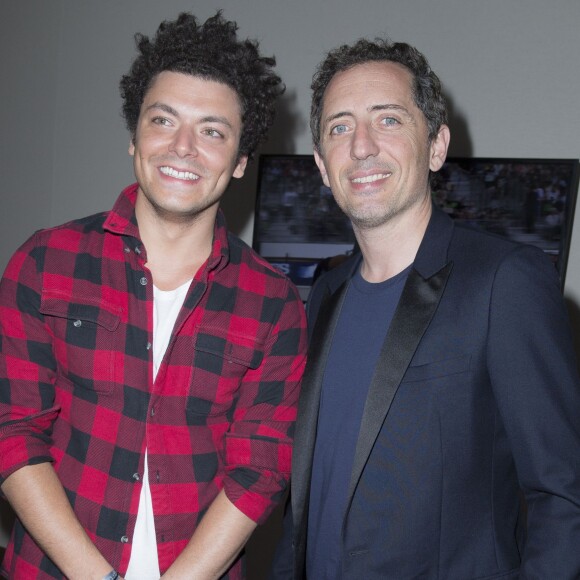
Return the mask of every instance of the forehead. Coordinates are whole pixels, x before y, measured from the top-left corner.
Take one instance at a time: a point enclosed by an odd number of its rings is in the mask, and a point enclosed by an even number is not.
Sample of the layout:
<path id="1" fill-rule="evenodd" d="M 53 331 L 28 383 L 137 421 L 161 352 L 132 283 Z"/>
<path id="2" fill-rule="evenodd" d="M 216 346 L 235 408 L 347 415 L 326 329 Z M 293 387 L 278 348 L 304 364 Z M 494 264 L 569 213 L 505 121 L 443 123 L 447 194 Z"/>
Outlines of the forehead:
<path id="1" fill-rule="evenodd" d="M 350 106 L 349 108 L 368 104 L 370 106 L 376 105 L 375 100 L 385 101 L 381 104 L 400 104 L 406 106 L 414 105 L 412 85 L 413 79 L 411 72 L 401 64 L 388 61 L 379 61 L 360 64 L 338 73 L 334 76 L 328 85 L 324 94 L 323 108 L 325 112 L 334 107 Z"/>
<path id="2" fill-rule="evenodd" d="M 221 115 L 227 114 L 241 118 L 241 107 L 237 93 L 230 87 L 223 83 L 197 76 L 171 71 L 163 71 L 154 78 L 144 96 L 143 105 L 147 105 L 156 102 L 187 108 L 201 108 L 220 109 Z"/>

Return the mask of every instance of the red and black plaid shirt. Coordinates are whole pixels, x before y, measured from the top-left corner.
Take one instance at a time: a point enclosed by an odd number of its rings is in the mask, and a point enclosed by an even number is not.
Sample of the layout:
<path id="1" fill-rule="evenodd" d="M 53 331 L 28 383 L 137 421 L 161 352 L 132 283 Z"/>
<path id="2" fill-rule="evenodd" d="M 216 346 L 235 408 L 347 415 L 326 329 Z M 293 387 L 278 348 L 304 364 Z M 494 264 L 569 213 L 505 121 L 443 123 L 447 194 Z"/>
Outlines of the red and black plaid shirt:
<path id="1" fill-rule="evenodd" d="M 161 573 L 171 565 L 190 539 L 206 509 L 223 487 L 231 502 L 251 519 L 263 523 L 283 494 L 290 471 L 293 426 L 306 347 L 305 322 L 301 301 L 294 286 L 226 229 L 222 214 L 218 214 L 211 256 L 192 282 L 155 381 L 152 376 L 153 285 L 134 215 L 137 187 L 133 184 L 122 193 L 113 210 L 36 233 L 11 258 L 0 287 L 0 483 L 21 467 L 51 460 L 79 520 L 104 557 L 122 573 L 128 565 L 141 488 L 146 447 Z M 13 578 L 49 578 L 62 576 L 17 521 L 1 571 Z M 241 578 L 242 562 L 236 562 L 229 577 Z"/>

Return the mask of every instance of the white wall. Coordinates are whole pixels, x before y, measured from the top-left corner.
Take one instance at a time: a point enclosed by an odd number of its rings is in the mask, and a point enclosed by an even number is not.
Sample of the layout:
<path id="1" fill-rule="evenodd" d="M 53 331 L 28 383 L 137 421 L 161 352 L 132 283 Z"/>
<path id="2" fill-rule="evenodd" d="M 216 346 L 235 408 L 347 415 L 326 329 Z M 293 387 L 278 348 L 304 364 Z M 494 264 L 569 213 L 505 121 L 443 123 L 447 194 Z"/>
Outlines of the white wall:
<path id="1" fill-rule="evenodd" d="M 191 10 L 204 20 L 220 6 L 228 18 L 238 21 L 241 35 L 260 39 L 264 52 L 275 54 L 288 91 L 266 152 L 311 153 L 308 129 L 309 83 L 314 67 L 327 49 L 362 36 L 388 35 L 393 39 L 412 43 L 425 53 L 444 83 L 453 107 L 451 155 L 557 158 L 580 158 L 580 32 L 580 2 L 576 0 L 377 0 L 227 0 L 215 1 L 153 0 L 103 0 L 96 2 L 77 0 L 2 0 L 0 26 L 0 177 L 0 270 L 14 250 L 35 229 L 109 208 L 123 186 L 132 180 L 131 162 L 127 153 L 128 139 L 120 115 L 119 80 L 134 56 L 133 33 L 153 33 L 161 19 L 173 19 L 180 10 Z M 230 226 L 250 242 L 256 177 L 254 167 L 243 181 L 228 193 L 225 203 Z M 580 326 L 580 217 L 576 219 L 565 292 L 576 329 Z"/>

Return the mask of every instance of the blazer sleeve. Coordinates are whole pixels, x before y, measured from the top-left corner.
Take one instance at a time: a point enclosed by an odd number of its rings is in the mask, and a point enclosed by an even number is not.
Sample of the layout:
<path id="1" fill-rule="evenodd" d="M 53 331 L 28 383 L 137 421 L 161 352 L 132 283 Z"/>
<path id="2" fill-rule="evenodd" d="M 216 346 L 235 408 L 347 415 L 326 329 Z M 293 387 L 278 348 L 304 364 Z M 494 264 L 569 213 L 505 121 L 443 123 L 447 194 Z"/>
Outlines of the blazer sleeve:
<path id="1" fill-rule="evenodd" d="M 527 538 L 522 560 L 521 578 L 580 579 L 580 383 L 568 318 L 555 269 L 541 251 L 530 247 L 518 247 L 505 258 L 497 269 L 491 297 L 489 321 L 488 368 L 493 389 L 512 450 L 520 484 L 527 502 Z"/>

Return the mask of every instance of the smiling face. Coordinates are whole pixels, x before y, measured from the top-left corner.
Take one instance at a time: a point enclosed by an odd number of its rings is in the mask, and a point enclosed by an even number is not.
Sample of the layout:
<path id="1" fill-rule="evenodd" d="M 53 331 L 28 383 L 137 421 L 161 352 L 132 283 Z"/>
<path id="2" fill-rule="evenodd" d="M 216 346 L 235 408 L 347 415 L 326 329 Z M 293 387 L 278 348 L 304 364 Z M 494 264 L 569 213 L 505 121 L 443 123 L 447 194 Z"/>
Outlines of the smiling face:
<path id="1" fill-rule="evenodd" d="M 138 210 L 151 210 L 158 216 L 170 221 L 187 222 L 205 216 L 213 221 L 220 200 L 232 176 L 241 177 L 244 173 L 247 157 L 238 158 L 238 148 L 242 127 L 240 105 L 236 93 L 229 87 L 223 84 L 184 74 L 166 71 L 159 74 L 147 92 L 142 105 L 134 139 L 128 151 L 134 157 L 134 170 L 139 185 L 137 204 Z"/>
<path id="2" fill-rule="evenodd" d="M 358 229 L 371 229 L 387 223 L 397 216 L 410 215 L 415 211 L 428 211 L 430 207 L 429 170 L 437 171 L 444 163 L 449 137 L 448 127 L 442 126 L 437 136 L 430 143 L 426 119 L 413 100 L 411 73 L 403 66 L 392 62 L 383 61 L 361 64 L 336 74 L 325 91 L 322 110 L 320 152 L 315 155 L 324 183 L 331 188 L 337 203 Z"/>

